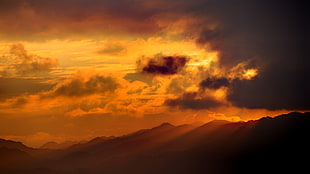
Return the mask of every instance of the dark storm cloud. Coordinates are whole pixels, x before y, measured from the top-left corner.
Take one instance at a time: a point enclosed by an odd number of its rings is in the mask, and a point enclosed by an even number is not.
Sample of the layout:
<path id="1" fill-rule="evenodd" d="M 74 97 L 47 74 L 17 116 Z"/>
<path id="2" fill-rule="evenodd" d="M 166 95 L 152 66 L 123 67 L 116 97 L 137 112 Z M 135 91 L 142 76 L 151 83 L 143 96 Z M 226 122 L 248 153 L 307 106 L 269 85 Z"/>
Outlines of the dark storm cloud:
<path id="1" fill-rule="evenodd" d="M 302 1 L 272 1 L 256 0 L 252 1 L 240 0 L 220 0 L 216 1 L 209 1 L 209 6 L 206 6 L 206 13 L 213 19 L 218 22 L 218 26 L 213 29 L 202 29 L 196 43 L 203 44 L 209 44 L 212 49 L 220 52 L 220 65 L 224 67 L 232 67 L 240 62 L 255 58 L 263 64 L 255 66 L 261 67 L 259 73 L 259 77 L 251 81 L 239 80 L 234 81 L 230 92 L 228 98 L 234 105 L 241 107 L 253 108 L 280 109 L 310 109 L 309 91 L 310 87 L 309 82 L 309 52 L 309 34 L 307 34 L 309 23 L 306 6 Z"/>
<path id="2" fill-rule="evenodd" d="M 228 100 L 235 106 L 250 108 L 264 108 L 272 110 L 281 109 L 299 109 L 310 110 L 310 104 L 309 94 L 310 84 L 310 74 L 307 69 L 310 69 L 309 54 L 309 16 L 307 6 L 304 1 L 283 0 L 285 1 L 254 0 L 250 1 L 246 0 L 216 0 L 202 1 L 197 0 L 188 2 L 182 2 L 176 11 L 180 11 L 189 16 L 195 17 L 196 21 L 193 25 L 188 25 L 184 34 L 186 36 L 196 36 L 197 45 L 198 44 L 219 52 L 219 62 L 220 67 L 228 71 L 237 65 L 242 62 L 251 62 L 251 65 L 247 65 L 248 68 L 258 68 L 258 77 L 250 81 L 242 80 L 234 80 L 230 86 Z M 203 84 L 208 81 L 204 81 L 200 83 L 203 88 Z"/>
<path id="3" fill-rule="evenodd" d="M 220 51 L 221 63 L 226 66 L 232 66 L 240 62 L 253 57 L 261 57 L 266 56 L 273 57 L 269 54 L 275 54 L 273 59 L 279 59 L 283 60 L 278 54 L 284 55 L 282 48 L 296 47 L 296 44 L 305 46 L 306 27 L 307 23 L 305 14 L 306 10 L 301 2 L 287 0 L 279 2 L 278 1 L 256 0 L 252 1 L 240 0 L 235 0 L 231 1 L 225 0 L 211 0 L 206 8 L 208 10 L 207 14 L 219 24 L 213 29 L 202 29 L 197 40 L 199 44 L 209 43 L 214 50 Z"/>
<path id="4" fill-rule="evenodd" d="M 224 106 L 225 104 L 210 97 L 206 97 L 202 98 L 199 97 L 198 93 L 194 92 L 185 92 L 181 97 L 174 99 L 168 99 L 165 101 L 165 105 L 173 107 L 179 107 L 182 109 L 208 109 Z"/>
<path id="5" fill-rule="evenodd" d="M 145 73 L 157 75 L 172 75 L 177 73 L 185 66 L 188 61 L 188 58 L 184 56 L 159 56 L 161 57 L 152 58 L 148 60 L 147 64 L 142 67 L 142 72 Z"/>
<path id="6" fill-rule="evenodd" d="M 226 87 L 230 84 L 229 83 L 228 79 L 224 78 L 208 78 L 204 80 L 200 83 L 200 87 L 203 88 L 215 89 L 215 90 L 220 88 L 222 87 Z"/>
<path id="7" fill-rule="evenodd" d="M 277 69 L 268 69 L 265 73 L 269 73 L 250 81 L 244 80 L 234 80 L 231 85 L 231 91 L 228 96 L 228 100 L 232 102 L 236 106 L 240 107 L 255 108 L 263 108 L 271 110 L 283 109 L 294 110 L 310 110 L 309 93 L 309 83 L 307 79 L 309 79 L 309 75 L 305 74 L 303 75 L 298 71 L 292 71 L 284 70 L 280 71 L 277 67 Z M 308 73 L 305 70 L 304 73 Z"/>
<path id="8" fill-rule="evenodd" d="M 197 44 L 210 48 L 219 52 L 219 67 L 229 70 L 242 62 L 251 62 L 245 66 L 249 68 L 258 68 L 258 77 L 250 81 L 242 80 L 233 80 L 230 85 L 223 81 L 224 86 L 229 86 L 228 100 L 235 106 L 250 108 L 263 108 L 272 110 L 281 109 L 298 109 L 309 110 L 310 106 L 309 91 L 310 87 L 309 58 L 309 16 L 307 6 L 304 1 L 283 0 L 285 1 L 254 0 L 250 1 L 246 0 L 211 0 L 205 1 L 196 0 L 188 2 L 181 2 L 176 11 L 182 11 L 183 13 L 196 19 L 196 23 L 187 27 L 183 35 L 196 37 Z M 209 80 L 203 80 L 200 85 L 202 87 L 212 86 L 213 83 Z M 174 103 L 185 104 L 177 99 Z M 167 3 L 172 4 L 169 0 Z"/>

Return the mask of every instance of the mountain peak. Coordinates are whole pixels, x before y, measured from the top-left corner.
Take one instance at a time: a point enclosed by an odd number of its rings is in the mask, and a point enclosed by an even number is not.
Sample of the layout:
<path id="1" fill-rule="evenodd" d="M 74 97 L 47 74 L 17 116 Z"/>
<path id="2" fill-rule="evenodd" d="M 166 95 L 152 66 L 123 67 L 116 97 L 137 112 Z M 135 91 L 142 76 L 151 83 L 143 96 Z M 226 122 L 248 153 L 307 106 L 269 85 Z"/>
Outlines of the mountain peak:
<path id="1" fill-rule="evenodd" d="M 161 125 L 154 127 L 151 129 L 149 130 L 155 130 L 170 129 L 175 127 L 175 126 L 167 122 L 162 123 Z"/>
<path id="2" fill-rule="evenodd" d="M 310 114 L 310 112 L 303 112 L 305 113 L 299 112 L 290 112 L 290 113 L 279 115 L 274 117 L 268 116 L 263 117 L 258 120 L 259 121 L 275 120 L 277 119 L 280 120 L 278 119 L 284 120 L 293 119 L 297 119 L 304 116 L 309 116 Z"/>
<path id="3" fill-rule="evenodd" d="M 44 149 L 51 149 L 49 150 L 55 149 L 53 150 L 60 149 L 64 149 L 69 147 L 75 144 L 79 143 L 81 142 L 75 141 L 67 141 L 59 143 L 53 141 L 49 141 L 51 142 L 48 142 L 44 144 L 39 148 Z"/>
<path id="4" fill-rule="evenodd" d="M 175 126 L 167 122 L 162 123 L 160 126 L 157 127 L 175 127 Z"/>
<path id="5" fill-rule="evenodd" d="M 208 126 L 206 127 L 213 126 L 219 126 L 224 125 L 230 123 L 232 123 L 226 120 L 214 120 L 212 121 L 211 121 L 207 123 L 202 125 L 201 127 L 203 127 Z"/>
<path id="6" fill-rule="evenodd" d="M 15 141 L 10 140 L 0 139 L 0 147 L 4 147 L 15 148 L 27 148 L 23 143 Z"/>

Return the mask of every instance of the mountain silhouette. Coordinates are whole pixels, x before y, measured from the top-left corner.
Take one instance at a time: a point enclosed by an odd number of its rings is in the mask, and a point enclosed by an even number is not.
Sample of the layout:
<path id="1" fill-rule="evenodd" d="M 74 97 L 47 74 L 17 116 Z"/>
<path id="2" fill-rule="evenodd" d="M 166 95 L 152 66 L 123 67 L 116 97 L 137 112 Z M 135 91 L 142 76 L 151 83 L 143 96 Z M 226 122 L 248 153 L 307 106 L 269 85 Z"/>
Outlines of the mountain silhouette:
<path id="1" fill-rule="evenodd" d="M 79 143 L 83 143 L 83 141 L 79 142 L 73 141 L 67 141 L 60 143 L 55 142 L 51 141 L 52 142 L 48 142 L 44 144 L 39 148 L 42 149 L 65 149 L 69 147 Z"/>
<path id="2" fill-rule="evenodd" d="M 164 123 L 151 129 L 145 129 L 126 135 L 118 137 L 98 137 L 86 143 L 80 143 L 69 147 L 63 150 L 52 150 L 33 157 L 34 153 L 25 146 L 20 143 L 4 140 L 0 140 L 0 154 L 4 154 L 8 157 L 17 158 L 16 165 L 0 166 L 0 173 L 26 173 L 37 174 L 41 173 L 60 174 L 99 174 L 103 173 L 108 174 L 129 174 L 133 173 L 144 174 L 188 174 L 192 173 L 197 174 L 207 173 L 214 174 L 251 173 L 279 173 L 283 172 L 300 173 L 307 171 L 307 162 L 309 155 L 309 135 L 310 112 L 302 113 L 294 112 L 276 117 L 264 117 L 258 120 L 243 122 L 213 121 L 199 126 L 189 125 L 174 126 L 169 123 Z"/>
<path id="3" fill-rule="evenodd" d="M 31 148 L 30 148 L 26 146 L 20 142 L 11 141 L 11 140 L 0 139 L 0 147 L 3 148 L 14 149 L 18 149 L 22 151 L 29 152 L 35 149 Z"/>

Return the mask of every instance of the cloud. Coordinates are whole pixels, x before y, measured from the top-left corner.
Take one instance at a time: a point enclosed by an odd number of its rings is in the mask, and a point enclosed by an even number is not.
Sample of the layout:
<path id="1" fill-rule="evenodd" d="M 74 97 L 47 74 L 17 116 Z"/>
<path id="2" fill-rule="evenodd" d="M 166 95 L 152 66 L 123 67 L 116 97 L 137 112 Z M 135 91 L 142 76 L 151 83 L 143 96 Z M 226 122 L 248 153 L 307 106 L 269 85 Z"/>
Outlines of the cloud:
<path id="1" fill-rule="evenodd" d="M 35 94 L 40 92 L 49 90 L 53 88 L 54 84 L 44 83 L 44 80 L 40 79 L 31 79 L 11 78 L 4 78 L 0 77 L 0 101 L 2 101 L 9 98 L 16 97 L 20 95 L 27 94 Z"/>
<path id="2" fill-rule="evenodd" d="M 154 16 L 159 12 L 158 8 L 145 7 L 144 2 L 139 1 L 121 0 L 115 2 L 107 0 L 93 0 L 67 1 L 55 0 L 48 3 L 36 0 L 14 0 L 14 2 L 4 1 L 0 1 L 1 11 L 0 35 L 2 39 L 21 40 L 40 40 L 42 41 L 50 39 L 78 38 L 82 37 L 110 35 L 116 33 L 127 33 L 138 34 L 145 33 L 147 34 L 156 32 L 160 29 L 154 20 Z"/>
<path id="3" fill-rule="evenodd" d="M 104 47 L 97 51 L 98 54 L 113 55 L 117 55 L 123 53 L 125 50 L 126 52 L 126 49 L 122 44 L 118 43 L 108 42 Z"/>
<path id="4" fill-rule="evenodd" d="M 140 81 L 145 83 L 149 85 L 150 86 L 151 86 L 153 82 L 152 83 L 152 78 L 151 78 L 147 76 L 142 75 L 144 74 L 138 73 L 127 73 L 123 78 L 131 83 L 135 82 L 136 81 Z"/>
<path id="5" fill-rule="evenodd" d="M 207 16 L 217 22 L 217 26 L 211 29 L 202 27 L 197 38 L 197 44 L 208 46 L 219 52 L 219 62 L 222 67 L 232 67 L 240 63 L 254 58 L 257 63 L 253 65 L 259 68 L 259 76 L 251 81 L 240 80 L 234 79 L 228 100 L 233 104 L 240 107 L 253 108 L 264 108 L 273 110 L 278 109 L 310 109 L 309 93 L 310 83 L 308 82 L 309 76 L 307 72 L 309 68 L 309 62 L 307 56 L 306 29 L 307 21 L 305 17 L 306 10 L 304 3 L 293 1 L 275 2 L 255 0 L 253 1 L 239 0 L 232 2 L 226 0 L 214 1 L 210 0 L 208 6 L 204 6 Z M 253 70 L 245 74 L 245 78 L 249 78 L 255 71 Z M 191 30 L 197 30 L 197 28 L 191 28 Z"/>
<path id="6" fill-rule="evenodd" d="M 58 96 L 71 97 L 81 97 L 96 94 L 105 94 L 114 92 L 119 86 L 118 82 L 113 78 L 109 76 L 105 76 L 97 74 L 90 77 L 85 77 L 79 74 L 78 74 L 74 76 L 61 83 L 55 86 L 55 88 L 46 95 L 43 95 L 43 99 L 45 97 L 54 97 Z"/>
<path id="7" fill-rule="evenodd" d="M 208 78 L 206 79 L 202 81 L 201 80 L 200 86 L 201 88 L 205 88 L 214 89 L 214 90 L 218 89 L 222 87 L 226 87 L 229 86 L 229 80 L 225 78 Z"/>
<path id="8" fill-rule="evenodd" d="M 196 110 L 203 109 L 209 109 L 216 108 L 221 106 L 225 106 L 226 105 L 222 102 L 210 96 L 201 97 L 198 92 L 185 92 L 181 97 L 174 99 L 167 99 L 164 104 L 168 106 L 175 107 L 179 107 L 182 109 L 192 109 Z"/>
<path id="9" fill-rule="evenodd" d="M 148 59 L 145 63 L 141 60 L 140 59 L 137 63 L 138 65 L 138 69 L 141 69 L 142 73 L 158 75 L 171 75 L 176 74 L 181 71 L 188 61 L 189 58 L 185 56 L 169 56 L 157 55 L 152 58 Z"/>
<path id="10" fill-rule="evenodd" d="M 43 73 L 46 73 L 52 70 L 52 68 L 58 66 L 58 60 L 56 59 L 47 58 L 32 54 L 28 54 L 23 45 L 18 43 L 16 44 L 12 44 L 10 48 L 10 50 L 8 54 L 1 57 L 3 63 L 4 62 L 5 67 L 3 71 L 1 71 L 2 76 L 13 76 L 17 75 L 18 76 L 39 75 Z"/>
<path id="11" fill-rule="evenodd" d="M 231 86 L 231 91 L 227 97 L 228 100 L 232 102 L 232 104 L 238 107 L 244 107 L 254 109 L 263 108 L 271 110 L 278 110 L 282 109 L 291 110 L 310 110 L 310 105 L 307 96 L 309 96 L 309 85 L 306 78 L 302 77 L 296 72 L 286 72 L 287 70 L 280 71 L 279 73 L 277 69 L 269 69 L 267 73 L 272 73 L 267 75 L 262 75 L 261 74 L 262 78 L 257 78 L 251 81 L 241 80 L 233 80 Z"/>
<path id="12" fill-rule="evenodd" d="M 105 105 L 110 102 L 119 99 L 119 92 L 123 90 L 118 90 L 121 86 L 118 80 L 110 76 L 106 76 L 96 73 L 86 74 L 88 73 L 76 73 L 64 80 L 59 80 L 58 84 L 52 84 L 47 88 L 31 92 L 25 92 L 21 89 L 15 90 L 14 89 L 19 87 L 11 87 L 14 93 L 7 96 L 5 94 L 2 102 L 0 99 L 0 109 L 7 111 L 29 113 L 43 112 L 49 110 L 59 114 L 69 112 L 77 108 L 79 108 L 85 111 L 85 113 L 100 112 L 100 113 L 104 112 Z M 33 88 L 32 80 L 30 81 L 28 85 Z M 15 83 L 20 82 L 13 80 L 6 80 L 9 82 L 13 81 Z M 32 90 L 43 87 L 39 85 Z M 33 80 L 35 82 L 40 82 L 40 80 Z M 98 108 L 100 110 L 94 110 L 94 108 Z M 27 82 L 27 80 L 23 80 L 23 81 Z M 1 91 L 1 84 L 0 89 Z"/>
<path id="13" fill-rule="evenodd" d="M 147 1 L 140 1 L 122 0 L 113 2 L 106 0 L 101 1 L 97 0 L 65 1 L 56 0 L 49 2 L 34 0 L 25 0 L 8 1 L 0 1 L 1 14 L 0 37 L 4 39 L 31 40 L 62 39 L 84 37 L 102 38 L 103 33 L 108 35 L 129 33 L 133 37 L 137 35 L 145 37 L 152 35 L 164 35 L 168 33 L 160 33 L 176 26 L 184 27 L 175 33 L 182 33 L 182 39 L 196 39 L 196 43 L 201 47 L 218 52 L 220 70 L 227 72 L 240 63 L 250 60 L 256 60 L 240 74 L 236 74 L 237 78 L 226 77 L 225 72 L 223 77 L 232 79 L 228 99 L 233 105 L 248 108 L 286 109 L 310 109 L 309 92 L 310 87 L 308 71 L 309 67 L 308 53 L 307 20 L 307 11 L 305 2 L 288 0 L 281 2 L 262 0 L 207 0 L 181 0 L 177 3 L 171 0 Z M 151 61 L 139 62 L 138 70 L 147 74 L 168 75 L 180 73 L 187 63 L 177 61 L 169 65 L 168 59 L 155 59 Z M 46 69 L 52 65 L 47 60 L 45 64 L 38 65 L 29 63 L 25 66 L 20 66 L 23 72 Z M 117 52 L 117 47 L 103 48 L 103 52 Z M 178 94 L 184 88 L 177 88 Z M 16 69 L 16 64 L 10 68 Z M 242 80 L 242 78 L 252 80 L 248 81 Z"/>

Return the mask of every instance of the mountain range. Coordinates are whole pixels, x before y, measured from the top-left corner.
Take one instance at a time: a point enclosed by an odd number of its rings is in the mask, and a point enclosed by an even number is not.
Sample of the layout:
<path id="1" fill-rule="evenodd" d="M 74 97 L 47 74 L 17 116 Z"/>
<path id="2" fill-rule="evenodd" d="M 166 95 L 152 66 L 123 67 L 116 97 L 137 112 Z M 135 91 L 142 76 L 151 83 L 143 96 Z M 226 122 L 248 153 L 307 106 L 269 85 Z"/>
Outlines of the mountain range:
<path id="1" fill-rule="evenodd" d="M 189 124 L 177 126 L 165 123 L 153 128 L 141 130 L 130 134 L 118 137 L 98 137 L 88 142 L 68 143 L 57 150 L 55 144 L 51 143 L 37 149 L 28 147 L 19 142 L 0 139 L 0 173 L 21 174 L 193 174 L 207 173 L 214 174 L 247 173 L 278 173 L 282 172 L 301 173 L 308 171 L 309 152 L 310 144 L 308 139 L 310 131 L 310 112 L 301 113 L 293 112 L 288 114 L 272 117 L 264 117 L 258 120 L 243 122 L 232 122 L 217 120 L 198 126 Z"/>

